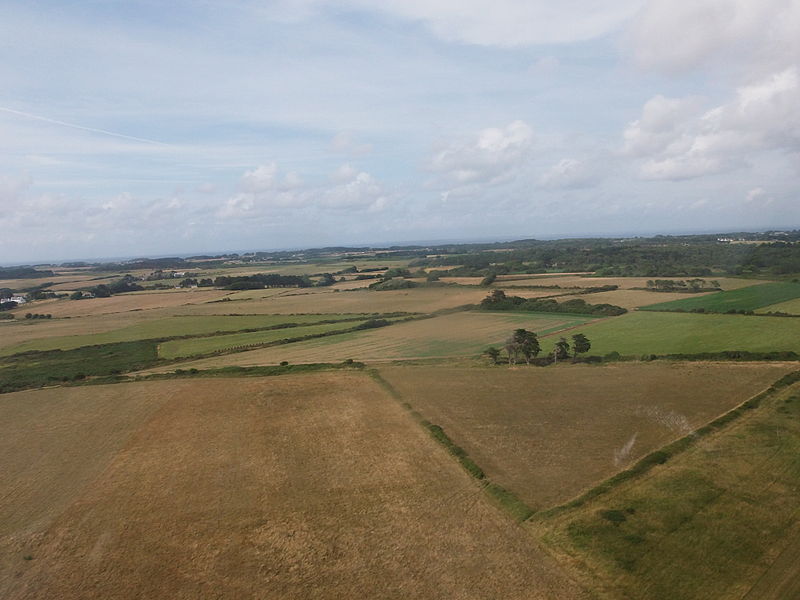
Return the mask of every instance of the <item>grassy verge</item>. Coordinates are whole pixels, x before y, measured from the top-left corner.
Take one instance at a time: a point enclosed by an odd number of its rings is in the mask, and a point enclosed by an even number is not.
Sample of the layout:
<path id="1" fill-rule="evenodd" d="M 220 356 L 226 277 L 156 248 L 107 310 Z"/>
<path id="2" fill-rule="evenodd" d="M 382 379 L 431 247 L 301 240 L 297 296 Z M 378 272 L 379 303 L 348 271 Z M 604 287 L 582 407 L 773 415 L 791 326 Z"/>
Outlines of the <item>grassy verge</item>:
<path id="1" fill-rule="evenodd" d="M 456 458 L 469 475 L 479 481 L 483 489 L 496 504 L 519 523 L 533 516 L 534 511 L 512 492 L 491 481 L 481 467 L 469 456 L 467 452 L 453 441 L 440 426 L 429 422 L 407 402 L 400 395 L 392 385 L 382 377 L 377 370 L 371 369 L 369 373 L 377 383 L 405 408 L 414 419 L 431 434 L 434 439 L 438 442 L 452 455 Z"/>

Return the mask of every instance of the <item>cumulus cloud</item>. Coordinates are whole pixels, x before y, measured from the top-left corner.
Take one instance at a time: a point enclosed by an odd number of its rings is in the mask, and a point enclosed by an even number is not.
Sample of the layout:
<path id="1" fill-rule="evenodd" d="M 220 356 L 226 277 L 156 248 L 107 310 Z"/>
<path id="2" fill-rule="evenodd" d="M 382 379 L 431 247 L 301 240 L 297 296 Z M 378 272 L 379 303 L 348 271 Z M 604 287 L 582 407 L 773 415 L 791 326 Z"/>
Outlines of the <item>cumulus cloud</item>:
<path id="1" fill-rule="evenodd" d="M 539 179 L 539 184 L 543 187 L 550 189 L 565 189 L 586 187 L 597 180 L 597 174 L 591 170 L 587 164 L 583 161 L 572 158 L 564 158 L 544 172 Z"/>
<path id="2" fill-rule="evenodd" d="M 643 159 L 640 172 L 643 177 L 654 179 L 685 179 L 724 171 L 747 163 L 749 152 L 757 150 L 796 152 L 800 149 L 800 80 L 797 68 L 791 67 L 749 85 L 739 87 L 731 101 L 700 113 L 695 99 L 670 99 L 658 96 L 646 102 L 640 118 L 629 124 L 624 133 L 624 149 L 629 155 Z"/>
<path id="3" fill-rule="evenodd" d="M 495 183 L 511 175 L 530 155 L 533 145 L 534 137 L 532 129 L 525 122 L 517 120 L 502 128 L 485 128 L 472 138 L 453 143 L 434 154 L 429 165 L 432 170 L 438 173 L 450 184 L 463 185 L 477 183 Z"/>

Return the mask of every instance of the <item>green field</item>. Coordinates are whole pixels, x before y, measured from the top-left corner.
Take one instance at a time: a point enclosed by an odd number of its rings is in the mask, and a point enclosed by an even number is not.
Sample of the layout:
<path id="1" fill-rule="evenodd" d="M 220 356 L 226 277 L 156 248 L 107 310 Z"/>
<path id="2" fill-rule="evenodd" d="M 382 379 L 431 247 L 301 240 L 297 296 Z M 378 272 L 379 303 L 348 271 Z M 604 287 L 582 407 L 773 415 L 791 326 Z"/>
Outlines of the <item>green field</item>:
<path id="1" fill-rule="evenodd" d="M 741 311 L 752 311 L 775 304 L 795 299 L 800 297 L 800 284 L 788 282 L 774 282 L 701 296 L 654 304 L 641 308 L 641 310 L 656 311 L 690 311 L 703 310 L 709 312 L 725 313 L 732 310 Z"/>
<path id="2" fill-rule="evenodd" d="M 767 306 L 766 306 L 756 311 L 757 313 L 774 312 L 780 312 L 795 315 L 800 315 L 800 297 L 795 299 Z"/>
<path id="3" fill-rule="evenodd" d="M 796 558 L 800 549 L 796 520 L 800 497 L 800 401 L 796 386 L 765 400 L 760 407 L 745 411 L 737 421 L 649 472 L 645 477 L 634 478 L 579 506 L 549 517 L 535 517 L 535 526 L 557 553 L 570 556 L 570 562 L 581 566 L 597 587 L 605 589 L 609 597 L 642 600 L 741 598 L 748 600 L 787 600 L 800 597 L 800 568 Z"/>
<path id="4" fill-rule="evenodd" d="M 676 313 L 639 311 L 586 325 L 578 330 L 589 338 L 592 344 L 590 354 L 602 355 L 615 351 L 623 355 L 718 352 L 728 350 L 759 352 L 782 351 L 800 351 L 800 319 L 735 315 Z M 559 336 L 555 335 L 542 340 L 543 352 L 550 351 Z"/>
<path id="5" fill-rule="evenodd" d="M 284 324 L 305 324 L 328 320 L 350 319 L 363 316 L 350 314 L 336 315 L 319 315 L 313 314 L 291 315 L 267 315 L 225 316 L 178 316 L 154 320 L 102 333 L 37 339 L 0 349 L 0 357 L 32 350 L 52 350 L 56 349 L 67 350 L 83 346 L 190 335 L 205 335 L 217 332 L 235 332 L 247 329 L 264 328 Z"/>
<path id="6" fill-rule="evenodd" d="M 348 329 L 358 325 L 359 321 L 349 321 L 341 323 L 330 323 L 296 327 L 205 337 L 172 340 L 159 345 L 159 356 L 167 359 L 200 355 L 242 346 L 269 343 L 284 339 L 290 339 Z"/>

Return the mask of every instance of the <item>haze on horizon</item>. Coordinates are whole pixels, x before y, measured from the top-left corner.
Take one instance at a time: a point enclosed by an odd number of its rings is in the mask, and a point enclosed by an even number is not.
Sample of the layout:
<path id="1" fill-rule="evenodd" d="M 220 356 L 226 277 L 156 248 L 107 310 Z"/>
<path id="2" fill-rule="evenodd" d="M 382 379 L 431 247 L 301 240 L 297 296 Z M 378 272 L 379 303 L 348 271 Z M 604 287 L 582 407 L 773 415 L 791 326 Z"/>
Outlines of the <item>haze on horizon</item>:
<path id="1" fill-rule="evenodd" d="M 780 229 L 800 226 L 800 3 L 796 0 L 615 0 L 605 1 L 427 0 L 314 0 L 170 2 L 98 0 L 75 3 L 35 0 L 0 5 L 0 222 L 5 262 L 188 253 L 204 249 L 311 247 L 432 239 L 541 238 L 593 234 Z"/>

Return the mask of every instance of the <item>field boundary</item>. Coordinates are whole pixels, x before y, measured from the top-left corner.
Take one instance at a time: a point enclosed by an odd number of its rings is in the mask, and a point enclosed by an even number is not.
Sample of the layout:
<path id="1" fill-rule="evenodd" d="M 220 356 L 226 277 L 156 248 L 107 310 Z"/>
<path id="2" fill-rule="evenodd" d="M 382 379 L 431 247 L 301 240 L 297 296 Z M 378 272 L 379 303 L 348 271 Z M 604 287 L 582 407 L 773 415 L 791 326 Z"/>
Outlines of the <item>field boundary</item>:
<path id="1" fill-rule="evenodd" d="M 511 491 L 493 482 L 482 469 L 468 454 L 464 449 L 459 446 L 447 435 L 442 427 L 432 423 L 423 417 L 411 404 L 404 400 L 397 390 L 386 380 L 382 377 L 377 369 L 368 369 L 368 373 L 393 399 L 399 403 L 418 424 L 428 431 L 431 436 L 452 455 L 456 458 L 465 471 L 478 482 L 483 491 L 504 511 L 517 522 L 527 521 L 536 512 Z"/>
<path id="2" fill-rule="evenodd" d="M 564 503 L 536 513 L 537 519 L 550 518 L 581 507 L 590 501 L 611 491 L 624 483 L 641 477 L 658 465 L 663 464 L 692 447 L 701 439 L 721 430 L 744 415 L 750 410 L 756 409 L 765 400 L 778 391 L 800 381 L 800 369 L 787 374 L 777 380 L 767 388 L 758 393 L 716 418 L 686 435 L 644 456 L 631 467 L 620 472 L 590 488 L 573 499 Z"/>

